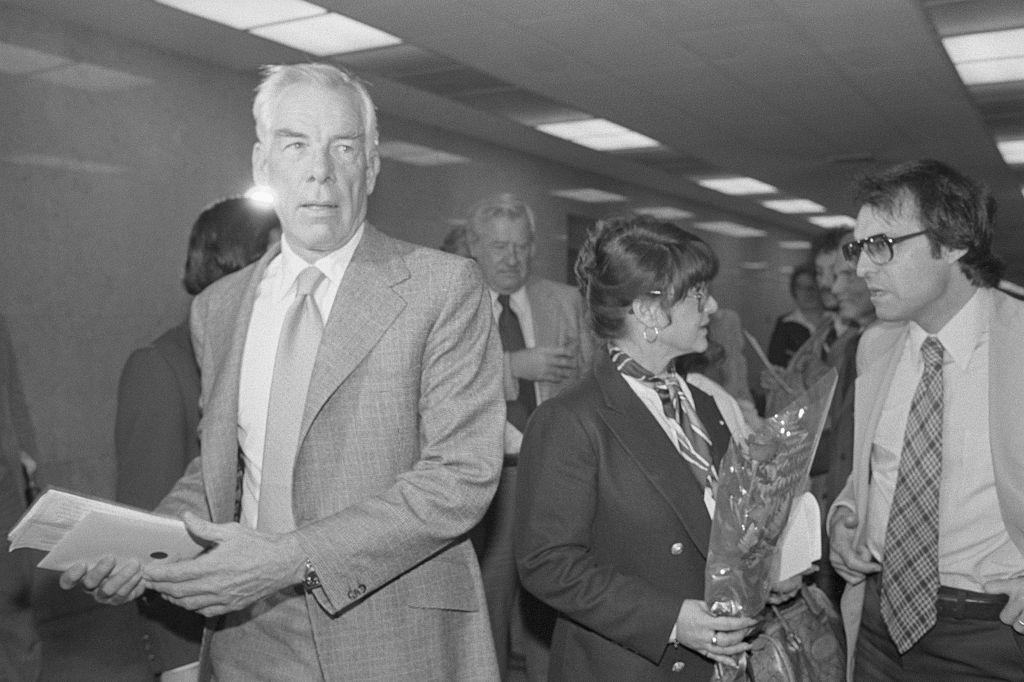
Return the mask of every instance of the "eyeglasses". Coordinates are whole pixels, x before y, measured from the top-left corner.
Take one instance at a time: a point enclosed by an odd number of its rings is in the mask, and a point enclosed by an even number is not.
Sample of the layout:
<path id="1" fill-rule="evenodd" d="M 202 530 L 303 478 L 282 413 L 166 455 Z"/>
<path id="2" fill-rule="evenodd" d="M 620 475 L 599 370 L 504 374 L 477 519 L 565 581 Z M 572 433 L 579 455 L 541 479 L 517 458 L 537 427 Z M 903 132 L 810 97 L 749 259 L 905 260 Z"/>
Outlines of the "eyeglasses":
<path id="1" fill-rule="evenodd" d="M 925 235 L 928 231 L 921 231 L 897 237 L 890 237 L 883 233 L 873 235 L 863 239 L 846 243 L 842 247 L 843 256 L 848 262 L 857 263 L 863 250 L 875 265 L 883 265 L 890 262 L 894 257 L 893 245 L 918 236 Z"/>
<path id="2" fill-rule="evenodd" d="M 707 304 L 709 296 L 709 288 L 707 282 L 703 282 L 693 286 L 683 298 L 693 297 L 696 299 L 698 312 L 703 313 Z M 664 292 L 661 290 L 654 290 L 646 292 L 648 295 L 658 297 L 662 296 Z"/>

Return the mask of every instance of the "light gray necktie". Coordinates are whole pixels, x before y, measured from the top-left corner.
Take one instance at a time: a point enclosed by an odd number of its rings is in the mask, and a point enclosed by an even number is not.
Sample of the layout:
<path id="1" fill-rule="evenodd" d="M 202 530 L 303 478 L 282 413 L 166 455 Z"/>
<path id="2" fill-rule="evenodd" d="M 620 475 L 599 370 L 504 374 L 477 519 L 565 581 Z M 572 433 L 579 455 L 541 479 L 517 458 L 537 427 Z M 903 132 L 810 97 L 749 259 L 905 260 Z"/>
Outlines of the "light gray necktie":
<path id="1" fill-rule="evenodd" d="M 312 294 L 325 275 L 316 267 L 310 266 L 301 272 L 296 279 L 296 295 L 285 316 L 277 347 L 270 393 L 259 497 L 258 529 L 268 532 L 286 532 L 295 528 L 292 506 L 293 469 L 298 448 L 299 431 L 314 363 L 322 334 L 323 322 Z"/>

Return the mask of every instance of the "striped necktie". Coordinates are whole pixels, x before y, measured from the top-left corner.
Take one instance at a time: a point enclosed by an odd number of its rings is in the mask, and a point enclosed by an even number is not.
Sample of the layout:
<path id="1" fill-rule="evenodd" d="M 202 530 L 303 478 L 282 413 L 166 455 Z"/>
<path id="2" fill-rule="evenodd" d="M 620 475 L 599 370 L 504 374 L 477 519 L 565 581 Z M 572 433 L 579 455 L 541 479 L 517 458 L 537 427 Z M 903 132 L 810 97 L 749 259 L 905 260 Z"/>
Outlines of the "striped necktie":
<path id="1" fill-rule="evenodd" d="M 936 602 L 939 586 L 938 557 L 938 535 L 939 497 L 942 461 L 943 389 L 942 367 L 943 346 L 936 337 L 930 335 L 920 347 L 925 367 L 911 403 L 886 534 L 881 582 L 881 613 L 900 654 L 910 649 L 936 622 Z"/>

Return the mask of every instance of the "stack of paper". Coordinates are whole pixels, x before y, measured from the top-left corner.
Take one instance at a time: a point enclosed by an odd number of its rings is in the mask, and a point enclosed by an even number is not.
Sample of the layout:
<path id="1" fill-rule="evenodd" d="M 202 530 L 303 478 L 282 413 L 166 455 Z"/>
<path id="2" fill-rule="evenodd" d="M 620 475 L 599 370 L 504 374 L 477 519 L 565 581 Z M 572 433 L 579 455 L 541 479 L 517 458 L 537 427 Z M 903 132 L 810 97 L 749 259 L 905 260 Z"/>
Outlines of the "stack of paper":
<path id="1" fill-rule="evenodd" d="M 182 520 L 157 515 L 130 507 L 80 495 L 56 488 L 51 488 L 38 498 L 8 534 L 10 549 L 31 548 L 49 552 L 37 566 L 62 571 L 77 563 L 91 564 L 107 555 L 123 558 L 136 558 L 142 565 L 157 561 L 169 562 L 195 557 L 205 549 L 189 535 Z"/>

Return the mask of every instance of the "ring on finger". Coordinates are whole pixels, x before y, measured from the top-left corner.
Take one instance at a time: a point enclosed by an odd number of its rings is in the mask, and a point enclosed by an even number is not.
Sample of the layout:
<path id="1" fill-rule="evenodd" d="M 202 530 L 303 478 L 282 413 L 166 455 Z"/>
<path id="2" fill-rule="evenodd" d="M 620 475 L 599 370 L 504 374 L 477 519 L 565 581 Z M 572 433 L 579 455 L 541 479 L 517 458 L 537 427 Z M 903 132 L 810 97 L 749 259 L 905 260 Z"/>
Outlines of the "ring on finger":
<path id="1" fill-rule="evenodd" d="M 713 633 L 713 634 L 710 641 L 712 646 L 718 646 L 718 644 L 717 633 Z"/>
<path id="2" fill-rule="evenodd" d="M 1022 617 L 1017 619 L 1016 624 L 1020 625 L 1020 626 L 1024 627 L 1024 617 Z"/>

